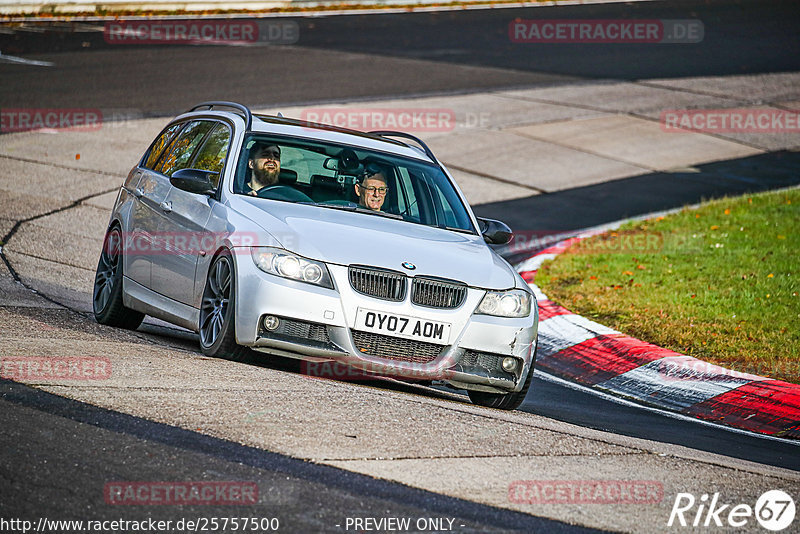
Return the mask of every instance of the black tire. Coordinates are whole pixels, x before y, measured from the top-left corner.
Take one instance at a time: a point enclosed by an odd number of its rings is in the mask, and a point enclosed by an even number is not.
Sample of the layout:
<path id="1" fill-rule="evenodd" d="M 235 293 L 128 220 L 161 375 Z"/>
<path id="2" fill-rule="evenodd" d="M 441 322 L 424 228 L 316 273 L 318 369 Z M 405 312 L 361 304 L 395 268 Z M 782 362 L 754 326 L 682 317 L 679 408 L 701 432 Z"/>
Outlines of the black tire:
<path id="1" fill-rule="evenodd" d="M 530 387 L 534 371 L 535 353 L 536 347 L 534 347 L 534 355 L 531 366 L 528 373 L 521 391 L 504 394 L 496 394 L 477 391 L 468 391 L 469 398 L 474 404 L 486 407 L 507 410 L 514 410 L 520 406 L 524 400 Z"/>
<path id="2" fill-rule="evenodd" d="M 106 234 L 96 273 L 93 292 L 93 310 L 95 318 L 100 324 L 134 330 L 140 325 L 146 315 L 123 306 L 122 291 L 123 270 L 122 235 L 119 226 L 113 226 Z"/>
<path id="3" fill-rule="evenodd" d="M 207 356 L 223 358 L 235 361 L 247 361 L 250 357 L 251 353 L 249 349 L 236 343 L 235 334 L 235 274 L 232 257 L 229 252 L 223 251 L 213 261 L 208 273 L 202 299 L 198 329 L 200 336 L 201 351 Z"/>

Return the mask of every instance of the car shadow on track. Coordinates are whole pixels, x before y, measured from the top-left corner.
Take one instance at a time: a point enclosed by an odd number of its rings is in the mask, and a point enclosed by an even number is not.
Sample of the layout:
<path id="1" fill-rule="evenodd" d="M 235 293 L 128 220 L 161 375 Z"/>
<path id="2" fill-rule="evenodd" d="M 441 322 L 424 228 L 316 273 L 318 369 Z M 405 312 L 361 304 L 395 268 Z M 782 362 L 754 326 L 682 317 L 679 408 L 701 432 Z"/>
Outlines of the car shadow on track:
<path id="1" fill-rule="evenodd" d="M 465 403 L 466 397 L 453 391 L 432 388 L 429 382 L 419 382 L 403 381 L 387 377 L 371 376 L 343 365 L 331 362 L 316 364 L 303 361 L 297 359 L 250 350 L 239 363 L 299 375 L 318 380 L 330 380 L 350 383 L 362 386 Z M 163 324 L 159 321 L 151 321 L 149 317 L 136 332 L 155 342 L 165 344 L 172 348 L 177 348 L 203 355 L 199 350 L 199 335 L 188 330 Z"/>

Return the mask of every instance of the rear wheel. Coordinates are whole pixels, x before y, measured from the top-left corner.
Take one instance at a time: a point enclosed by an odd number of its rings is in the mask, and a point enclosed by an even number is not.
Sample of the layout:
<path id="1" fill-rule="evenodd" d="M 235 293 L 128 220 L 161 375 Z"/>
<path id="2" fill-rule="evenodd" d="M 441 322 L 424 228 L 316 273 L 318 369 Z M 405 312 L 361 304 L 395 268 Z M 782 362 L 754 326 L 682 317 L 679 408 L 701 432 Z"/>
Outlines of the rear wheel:
<path id="1" fill-rule="evenodd" d="M 201 351 L 208 356 L 225 358 L 236 361 L 245 361 L 249 356 L 250 352 L 247 348 L 237 344 L 235 337 L 235 276 L 232 259 L 229 252 L 225 251 L 214 259 L 208 274 L 203 294 L 200 313 L 199 328 Z"/>
<path id="2" fill-rule="evenodd" d="M 106 234 L 97 268 L 93 292 L 93 312 L 98 323 L 106 325 L 134 330 L 141 324 L 145 315 L 124 306 L 122 296 L 123 265 L 122 244 L 122 234 L 119 226 L 114 226 Z"/>

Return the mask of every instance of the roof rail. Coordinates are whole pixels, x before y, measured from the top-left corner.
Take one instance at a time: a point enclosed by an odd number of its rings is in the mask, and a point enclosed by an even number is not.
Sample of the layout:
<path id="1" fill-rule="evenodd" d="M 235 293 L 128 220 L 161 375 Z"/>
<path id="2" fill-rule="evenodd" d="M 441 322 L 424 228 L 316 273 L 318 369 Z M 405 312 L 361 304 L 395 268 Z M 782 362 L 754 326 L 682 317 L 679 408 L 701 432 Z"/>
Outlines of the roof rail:
<path id="1" fill-rule="evenodd" d="M 386 137 L 390 136 L 403 138 L 412 140 L 419 144 L 424 151 L 427 156 L 433 161 L 437 161 L 432 151 L 422 140 L 417 137 L 407 133 L 395 131 L 381 130 L 376 131 L 371 131 L 367 133 L 380 136 Z"/>
<path id="2" fill-rule="evenodd" d="M 190 112 L 195 111 L 201 108 L 207 108 L 210 110 L 216 106 L 232 108 L 242 112 L 246 123 L 246 130 L 250 130 L 252 125 L 252 112 L 247 106 L 238 103 L 225 101 L 208 101 L 197 105 L 187 111 Z"/>

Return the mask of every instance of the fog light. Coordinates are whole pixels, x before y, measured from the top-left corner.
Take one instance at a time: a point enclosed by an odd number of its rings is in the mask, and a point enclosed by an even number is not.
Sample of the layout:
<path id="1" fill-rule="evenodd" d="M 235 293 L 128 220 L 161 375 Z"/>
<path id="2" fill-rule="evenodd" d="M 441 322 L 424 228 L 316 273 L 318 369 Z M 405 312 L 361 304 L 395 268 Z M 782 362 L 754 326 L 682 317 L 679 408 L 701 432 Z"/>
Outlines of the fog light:
<path id="1" fill-rule="evenodd" d="M 280 325 L 280 321 L 278 317 L 270 315 L 265 315 L 262 320 L 262 323 L 265 329 L 272 331 L 276 330 Z"/>
<path id="2" fill-rule="evenodd" d="M 507 372 L 513 372 L 517 366 L 517 362 L 516 358 L 510 357 L 505 357 L 502 362 L 502 368 Z"/>

